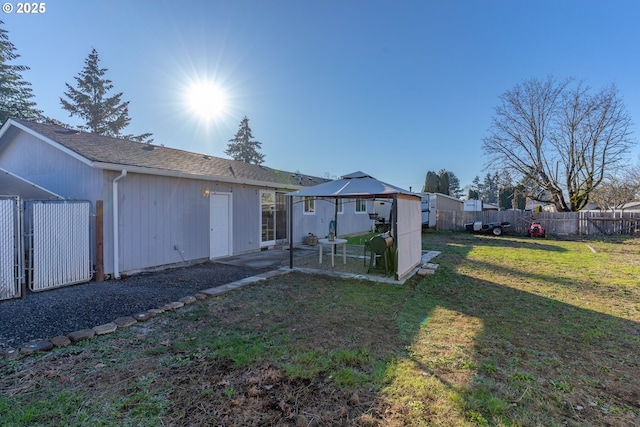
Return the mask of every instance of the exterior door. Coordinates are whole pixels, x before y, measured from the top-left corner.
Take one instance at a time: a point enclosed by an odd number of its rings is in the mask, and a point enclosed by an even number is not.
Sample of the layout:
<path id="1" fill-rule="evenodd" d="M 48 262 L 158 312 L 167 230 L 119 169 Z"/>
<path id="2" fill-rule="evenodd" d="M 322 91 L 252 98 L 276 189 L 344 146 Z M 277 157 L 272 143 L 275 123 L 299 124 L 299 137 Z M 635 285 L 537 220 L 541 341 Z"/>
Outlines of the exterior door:
<path id="1" fill-rule="evenodd" d="M 261 247 L 270 246 L 275 245 L 276 235 L 276 199 L 274 191 L 260 190 L 260 211 Z"/>
<path id="2" fill-rule="evenodd" d="M 210 194 L 210 259 L 232 255 L 231 224 L 231 194 Z"/>
<path id="3" fill-rule="evenodd" d="M 275 236 L 276 240 L 282 243 L 286 241 L 287 237 L 287 206 L 285 193 L 278 192 L 275 199 L 276 213 L 276 231 Z"/>

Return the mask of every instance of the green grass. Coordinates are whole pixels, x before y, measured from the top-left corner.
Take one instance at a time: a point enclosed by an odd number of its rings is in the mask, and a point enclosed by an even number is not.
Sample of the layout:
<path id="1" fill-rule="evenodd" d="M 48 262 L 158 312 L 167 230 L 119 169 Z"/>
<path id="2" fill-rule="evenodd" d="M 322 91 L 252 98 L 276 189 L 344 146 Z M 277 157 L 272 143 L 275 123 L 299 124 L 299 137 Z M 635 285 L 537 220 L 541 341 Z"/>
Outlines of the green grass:
<path id="1" fill-rule="evenodd" d="M 362 245 L 373 237 L 380 234 L 381 233 L 372 232 L 354 236 L 350 236 L 346 238 L 347 240 L 347 244 L 360 245 Z"/>
<path id="2" fill-rule="evenodd" d="M 623 426 L 640 424 L 640 354 L 640 241 L 622 238 L 579 240 L 530 239 L 429 231 L 423 238 L 424 247 L 442 252 L 433 262 L 440 264 L 436 274 L 398 286 L 291 273 L 204 301 L 109 335 L 44 354 L 0 362 L 0 417 L 3 425 L 115 425 L 183 425 L 187 424 L 300 425 L 479 426 L 572 426 L 595 425 Z"/>

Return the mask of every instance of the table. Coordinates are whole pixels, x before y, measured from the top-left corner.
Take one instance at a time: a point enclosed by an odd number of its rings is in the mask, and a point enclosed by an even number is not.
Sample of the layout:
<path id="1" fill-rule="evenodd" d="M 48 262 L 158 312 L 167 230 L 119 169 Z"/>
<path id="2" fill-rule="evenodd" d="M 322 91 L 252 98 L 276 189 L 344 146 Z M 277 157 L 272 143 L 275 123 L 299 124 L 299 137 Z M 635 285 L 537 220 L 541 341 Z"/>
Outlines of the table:
<path id="1" fill-rule="evenodd" d="M 323 247 L 325 243 L 331 245 L 331 255 L 332 267 L 335 267 L 334 257 L 336 250 L 336 245 L 343 244 L 343 263 L 346 264 L 346 247 L 347 239 L 343 239 L 335 238 L 334 240 L 330 240 L 325 238 L 323 239 L 318 239 L 319 247 L 319 263 L 322 264 L 323 258 Z"/>

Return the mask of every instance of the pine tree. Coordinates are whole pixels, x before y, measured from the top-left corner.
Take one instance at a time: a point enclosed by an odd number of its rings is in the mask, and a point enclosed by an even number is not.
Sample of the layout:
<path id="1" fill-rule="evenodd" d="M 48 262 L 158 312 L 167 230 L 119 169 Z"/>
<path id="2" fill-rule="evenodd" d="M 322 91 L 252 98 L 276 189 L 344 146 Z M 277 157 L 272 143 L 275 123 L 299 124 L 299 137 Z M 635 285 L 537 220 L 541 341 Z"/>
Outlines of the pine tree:
<path id="1" fill-rule="evenodd" d="M 450 190 L 450 172 L 446 171 L 445 169 L 441 169 L 438 174 L 439 178 L 439 182 L 438 191 L 439 193 L 447 195 L 451 195 Z"/>
<path id="2" fill-rule="evenodd" d="M 85 61 L 85 66 L 76 78 L 77 88 L 72 87 L 69 83 L 65 83 L 68 91 L 63 94 L 70 100 L 60 99 L 63 109 L 68 111 L 71 116 L 79 116 L 86 123 L 79 128 L 102 135 L 130 139 L 148 143 L 153 142 L 150 138 L 152 134 L 148 133 L 136 136 L 122 134 L 122 130 L 130 124 L 131 119 L 128 113 L 129 101 L 122 102 L 122 92 L 107 97 L 107 93 L 113 89 L 112 81 L 103 77 L 109 69 L 99 67 L 99 59 L 97 50 L 93 49 Z"/>
<path id="3" fill-rule="evenodd" d="M 496 180 L 496 175 L 491 175 L 488 171 L 483 182 L 482 200 L 487 203 L 496 203 L 498 196 L 498 186 Z"/>
<path id="4" fill-rule="evenodd" d="M 452 172 L 451 171 L 447 171 L 447 172 L 449 179 L 449 195 L 450 195 L 457 198 L 461 198 L 463 194 L 463 191 L 460 186 L 460 182 L 458 177 Z"/>
<path id="5" fill-rule="evenodd" d="M 233 158 L 233 159 L 249 163 L 262 164 L 265 156 L 258 151 L 261 147 L 261 143 L 253 139 L 251 128 L 249 126 L 249 120 L 245 115 L 241 122 L 238 130 L 233 139 L 230 139 L 225 153 Z"/>
<path id="6" fill-rule="evenodd" d="M 20 57 L 16 52 L 16 47 L 9 41 L 8 32 L 4 29 L 0 27 L 0 124 L 4 123 L 9 117 L 36 121 L 40 121 L 44 118 L 42 111 L 36 108 L 36 104 L 32 99 L 34 96 L 31 88 L 31 84 L 23 79 L 22 72 L 29 70 L 28 66 L 11 64 L 11 62 Z M 0 24 L 5 24 L 1 20 Z"/>
<path id="7" fill-rule="evenodd" d="M 482 194 L 484 189 L 479 177 L 479 176 L 476 175 L 473 180 L 469 190 L 468 197 L 471 201 L 471 199 L 482 200 Z"/>

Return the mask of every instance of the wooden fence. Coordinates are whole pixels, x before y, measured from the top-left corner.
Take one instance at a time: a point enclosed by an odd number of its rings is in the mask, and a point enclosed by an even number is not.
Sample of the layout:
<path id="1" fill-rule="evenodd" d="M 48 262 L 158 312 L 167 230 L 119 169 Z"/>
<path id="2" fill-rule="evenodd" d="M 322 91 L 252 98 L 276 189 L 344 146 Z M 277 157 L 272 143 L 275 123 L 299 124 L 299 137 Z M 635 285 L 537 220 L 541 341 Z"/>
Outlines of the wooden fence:
<path id="1" fill-rule="evenodd" d="M 511 229 L 513 234 L 526 234 L 530 224 L 535 221 L 540 222 L 548 234 L 555 235 L 605 235 L 622 234 L 633 235 L 640 232 L 640 212 L 596 212 L 592 211 L 586 212 L 537 212 L 517 210 L 491 211 L 476 212 L 472 211 L 437 211 L 436 217 L 436 229 L 443 230 L 458 231 L 465 230 L 465 224 L 476 221 L 489 222 L 505 221 L 511 223 Z"/>

